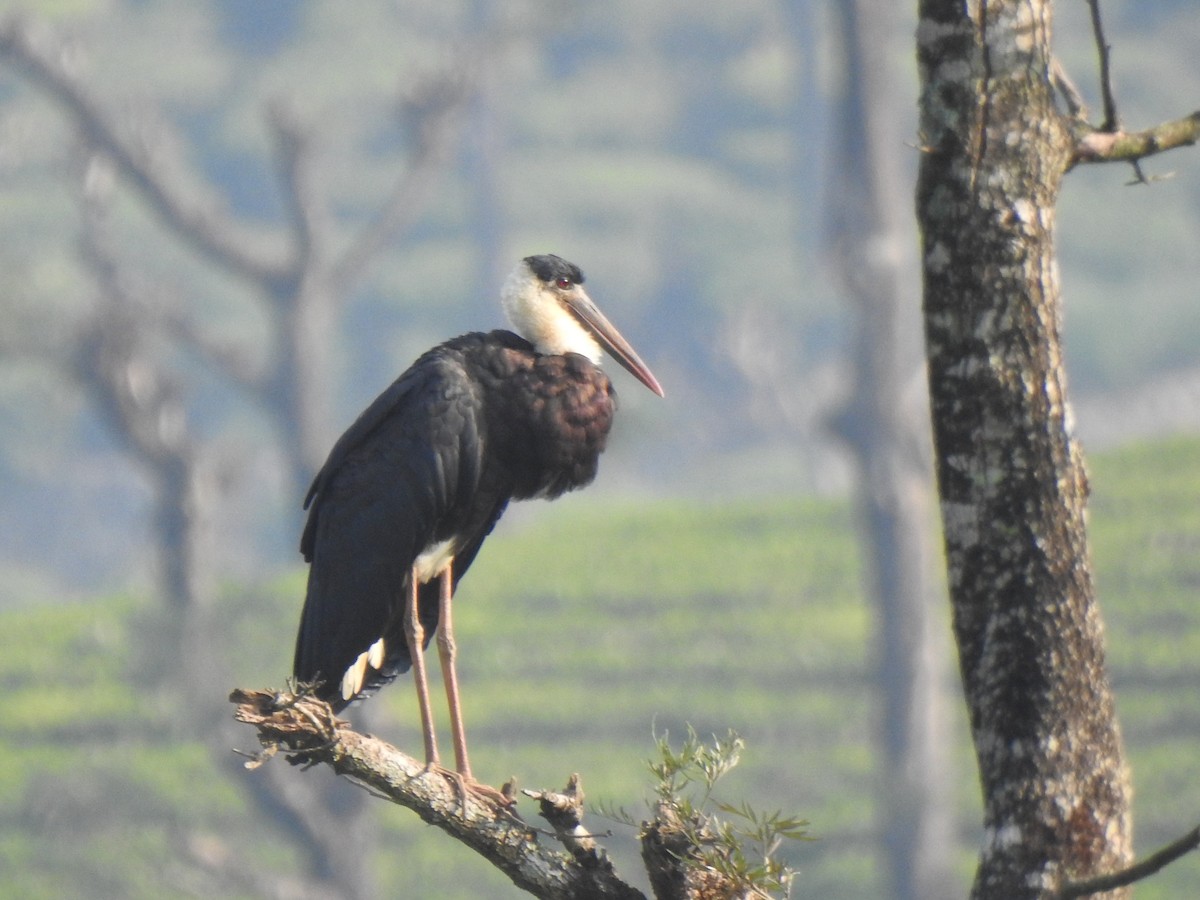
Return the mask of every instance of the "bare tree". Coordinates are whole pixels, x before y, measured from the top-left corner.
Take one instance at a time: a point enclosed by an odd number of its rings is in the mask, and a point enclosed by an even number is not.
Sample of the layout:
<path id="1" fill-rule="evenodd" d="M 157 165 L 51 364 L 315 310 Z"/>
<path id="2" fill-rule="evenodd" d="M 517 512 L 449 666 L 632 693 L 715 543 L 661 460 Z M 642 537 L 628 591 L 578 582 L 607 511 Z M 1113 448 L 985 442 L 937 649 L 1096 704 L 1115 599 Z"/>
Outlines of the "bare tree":
<path id="1" fill-rule="evenodd" d="M 416 141 L 408 162 L 369 220 L 335 252 L 328 203 L 315 182 L 313 132 L 281 99 L 270 106 L 264 119 L 273 139 L 276 166 L 286 217 L 285 229 L 276 233 L 233 217 L 215 193 L 188 188 L 199 180 L 178 177 L 184 167 L 157 133 L 162 126 L 122 118 L 92 92 L 74 66 L 64 42 L 54 31 L 12 16 L 0 22 L 0 59 L 20 69 L 52 98 L 77 129 L 89 153 L 103 155 L 118 176 L 178 240 L 200 258 L 241 280 L 261 299 L 274 331 L 277 351 L 255 366 L 256 351 L 213 341 L 183 307 L 168 308 L 177 341 L 187 344 L 232 384 L 247 392 L 276 423 L 296 496 L 302 496 L 327 451 L 330 432 L 327 395 L 331 384 L 329 341 L 342 305 L 384 247 L 399 239 L 417 221 L 460 133 L 461 115 L 472 93 L 472 66 L 455 64 L 402 93 L 398 107 Z"/>
<path id="2" fill-rule="evenodd" d="M 1092 581 L 1085 521 L 1087 482 L 1082 454 L 1073 432 L 1061 351 L 1061 312 L 1054 243 L 1054 211 L 1063 176 L 1075 162 L 1136 157 L 1197 138 L 1197 116 L 1155 130 L 1156 140 L 1138 141 L 1121 132 L 1113 113 L 1099 129 L 1063 114 L 1055 104 L 1056 67 L 1050 53 L 1051 2 L 998 0 L 969 5 L 953 0 L 920 0 L 917 45 L 921 79 L 921 158 L 917 195 L 924 264 L 924 316 L 938 477 L 955 635 L 983 793 L 985 838 L 972 896 L 982 898 L 1074 896 L 1074 882 L 1125 868 L 1132 856 L 1129 780 L 1105 664 L 1103 630 Z"/>
<path id="3" fill-rule="evenodd" d="M 953 844 L 953 811 L 948 756 L 944 678 L 949 670 L 940 587 L 934 573 L 932 468 L 920 351 L 914 233 L 908 211 L 908 182 L 902 170 L 902 134 L 897 115 L 901 84 L 889 47 L 899 25 L 900 13 L 856 0 L 830 5 L 841 51 L 838 98 L 829 140 L 831 166 L 826 203 L 827 240 L 834 275 L 856 314 L 852 393 L 835 421 L 852 454 L 856 470 L 856 507 L 862 539 L 865 593 L 874 610 L 872 652 L 878 709 L 876 731 L 880 808 L 877 814 L 888 895 L 899 900 L 929 900 L 950 896 L 955 887 L 948 855 Z"/>
<path id="4" fill-rule="evenodd" d="M 92 313 L 76 328 L 70 368 L 92 398 L 93 406 L 152 483 L 155 507 L 152 531 L 156 538 L 162 595 L 177 614 L 186 618 L 211 600 L 211 573 L 202 566 L 215 489 L 203 459 L 202 447 L 189 428 L 187 405 L 179 378 L 166 366 L 156 345 L 164 340 L 161 317 L 157 315 L 152 298 L 139 295 L 137 282 L 122 272 L 106 236 L 107 180 L 93 172 L 104 163 L 93 157 L 86 162 L 79 192 L 82 218 L 80 255 L 97 291 Z"/>
<path id="5" fill-rule="evenodd" d="M 472 67 L 459 64 L 404 92 L 397 107 L 416 139 L 408 162 L 369 220 L 335 251 L 331 212 L 314 174 L 314 132 L 280 100 L 266 114 L 286 217 L 284 228 L 274 232 L 231 215 L 215 190 L 206 189 L 169 149 L 176 143 L 162 139 L 164 126 L 122 116 L 92 91 L 60 34 L 31 20 L 10 16 L 0 21 L 0 60 L 22 72 L 54 102 L 75 129 L 85 162 L 82 176 L 71 172 L 81 201 L 80 256 L 95 288 L 94 313 L 78 324 L 70 347 L 59 348 L 119 443 L 136 462 L 153 489 L 161 591 L 170 608 L 169 667 L 202 733 L 210 737 L 225 686 L 202 658 L 205 636 L 214 632 L 206 616 L 214 565 L 205 538 L 214 527 L 217 463 L 190 428 L 186 376 L 172 366 L 181 351 L 203 362 L 229 390 L 251 399 L 274 424 L 294 497 L 302 496 L 328 447 L 331 344 L 344 301 L 380 253 L 417 221 L 456 142 L 461 116 L 472 90 Z M 246 285 L 265 311 L 273 332 L 272 353 L 213 339 L 184 301 L 139 275 L 107 236 L 106 217 L 115 191 L 130 191 L 187 251 Z M 341 784 L 298 783 L 271 775 L 258 781 L 251 792 L 262 810 L 302 844 L 313 882 L 325 896 L 367 897 L 376 894 L 369 865 L 371 831 L 365 797 Z"/>

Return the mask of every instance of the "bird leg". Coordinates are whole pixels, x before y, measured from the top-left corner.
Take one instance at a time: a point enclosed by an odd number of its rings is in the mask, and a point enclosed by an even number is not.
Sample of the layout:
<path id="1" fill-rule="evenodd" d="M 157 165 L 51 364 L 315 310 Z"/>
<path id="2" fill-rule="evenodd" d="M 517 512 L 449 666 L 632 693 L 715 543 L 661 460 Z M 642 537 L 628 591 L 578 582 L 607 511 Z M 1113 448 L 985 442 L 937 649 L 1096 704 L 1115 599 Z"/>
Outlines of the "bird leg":
<path id="1" fill-rule="evenodd" d="M 488 785 L 480 784 L 470 772 L 470 763 L 467 759 L 467 733 L 462 726 L 462 704 L 458 698 L 458 674 L 455 668 L 457 649 L 454 639 L 454 621 L 451 617 L 450 606 L 454 596 L 454 564 L 453 560 L 438 577 L 438 657 L 442 662 L 442 679 L 446 687 L 446 703 L 450 708 L 450 736 L 454 743 L 455 772 L 446 772 L 456 782 L 465 815 L 467 810 L 467 790 L 506 809 L 514 804 L 514 799 Z"/>
<path id="2" fill-rule="evenodd" d="M 460 794 L 460 798 L 465 812 L 467 790 L 503 808 L 511 808 L 516 801 L 502 791 L 476 781 L 471 772 L 467 752 L 455 663 L 456 651 L 451 610 L 453 594 L 453 562 L 439 575 L 439 625 L 437 642 L 451 721 L 451 731 L 456 763 L 456 772 L 446 772 L 456 781 Z"/>
<path id="3" fill-rule="evenodd" d="M 453 581 L 452 573 L 453 561 L 439 575 L 439 631 L 437 641 L 444 683 L 447 696 L 457 772 L 468 782 L 473 782 L 468 759 L 455 664 L 456 658 L 456 645 L 453 633 L 452 613 Z"/>
<path id="4" fill-rule="evenodd" d="M 451 603 L 453 588 L 452 569 L 448 566 L 440 575 L 438 649 L 448 698 L 457 771 L 447 770 L 440 764 L 428 687 L 428 680 L 423 653 L 424 631 L 419 614 L 419 582 L 416 570 L 411 573 L 409 589 L 403 614 L 403 628 L 410 656 L 421 718 L 427 770 L 443 773 L 456 783 L 465 815 L 468 791 L 507 809 L 516 801 L 502 791 L 476 782 L 471 774 L 467 755 L 455 667 L 455 648 L 451 615 Z"/>
<path id="5" fill-rule="evenodd" d="M 415 570 L 410 576 L 410 583 L 403 621 L 405 636 L 409 650 L 421 719 L 426 763 L 427 767 L 440 767 L 423 653 L 424 630 L 420 620 L 418 607 L 419 585 Z"/>

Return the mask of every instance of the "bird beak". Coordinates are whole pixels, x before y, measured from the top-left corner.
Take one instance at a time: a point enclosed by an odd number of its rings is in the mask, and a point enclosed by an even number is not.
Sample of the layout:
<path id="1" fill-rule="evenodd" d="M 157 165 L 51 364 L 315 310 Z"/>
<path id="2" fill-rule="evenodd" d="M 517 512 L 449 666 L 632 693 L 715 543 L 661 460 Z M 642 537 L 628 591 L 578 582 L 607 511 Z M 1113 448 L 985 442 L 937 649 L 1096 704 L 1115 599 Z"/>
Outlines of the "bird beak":
<path id="1" fill-rule="evenodd" d="M 659 397 L 665 397 L 664 391 L 655 377 L 633 348 L 600 311 L 581 287 L 576 286 L 575 290 L 565 298 L 568 309 L 584 327 L 612 356 L 620 364 Z"/>

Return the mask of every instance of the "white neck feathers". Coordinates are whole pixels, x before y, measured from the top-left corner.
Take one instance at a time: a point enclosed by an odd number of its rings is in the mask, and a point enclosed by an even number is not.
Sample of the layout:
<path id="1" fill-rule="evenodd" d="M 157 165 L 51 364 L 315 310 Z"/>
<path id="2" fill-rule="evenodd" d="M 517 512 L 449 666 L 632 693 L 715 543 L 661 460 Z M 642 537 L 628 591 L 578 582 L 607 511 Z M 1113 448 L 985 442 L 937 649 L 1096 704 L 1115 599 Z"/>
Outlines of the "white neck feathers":
<path id="1" fill-rule="evenodd" d="M 502 289 L 502 301 L 504 310 L 514 330 L 531 342 L 539 354 L 550 355 L 576 353 L 586 357 L 596 364 L 601 360 L 601 346 L 563 304 L 555 287 L 541 281 L 523 261 L 511 272 Z"/>

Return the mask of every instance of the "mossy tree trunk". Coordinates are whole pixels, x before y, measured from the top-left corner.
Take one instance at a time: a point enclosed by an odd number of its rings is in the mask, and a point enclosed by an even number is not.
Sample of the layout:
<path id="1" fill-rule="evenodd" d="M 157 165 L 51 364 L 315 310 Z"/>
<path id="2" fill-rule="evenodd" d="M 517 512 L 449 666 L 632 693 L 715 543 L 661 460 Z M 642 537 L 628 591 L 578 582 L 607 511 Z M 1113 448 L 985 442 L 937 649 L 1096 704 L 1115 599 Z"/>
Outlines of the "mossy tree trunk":
<path id="1" fill-rule="evenodd" d="M 1081 452 L 1072 432 L 1060 342 L 1060 299 L 1054 247 L 1055 207 L 1062 177 L 1072 161 L 1073 143 L 1069 127 L 1054 107 L 1051 73 L 1049 0 L 987 0 L 974 6 L 952 0 L 921 0 L 917 39 L 921 79 L 921 160 L 916 202 L 923 237 L 924 313 L 938 476 L 956 642 L 983 792 L 985 838 L 972 896 L 978 898 L 1047 898 L 1066 880 L 1119 868 L 1131 859 L 1129 785 L 1104 658 L 1102 624 L 1094 595 L 1084 519 L 1087 483 Z"/>

